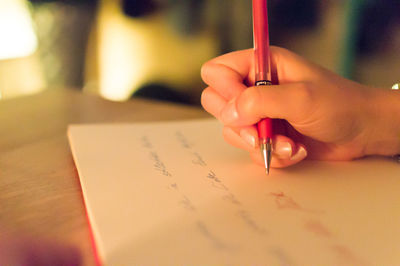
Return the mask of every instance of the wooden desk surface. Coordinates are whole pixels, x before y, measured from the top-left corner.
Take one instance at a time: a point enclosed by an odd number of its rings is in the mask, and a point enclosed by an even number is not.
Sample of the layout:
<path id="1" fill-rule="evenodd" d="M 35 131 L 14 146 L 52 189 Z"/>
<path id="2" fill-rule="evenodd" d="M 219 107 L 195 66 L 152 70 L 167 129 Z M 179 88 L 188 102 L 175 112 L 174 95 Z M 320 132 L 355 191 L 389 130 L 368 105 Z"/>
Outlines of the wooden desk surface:
<path id="1" fill-rule="evenodd" d="M 124 122 L 188 119 L 208 117 L 206 113 L 199 108 L 141 100 L 132 100 L 128 102 L 120 103 L 107 101 L 96 96 L 86 95 L 81 92 L 73 90 L 49 90 L 40 94 L 14 99 L 0 101 L 0 234 L 20 234 L 51 239 L 79 247 L 83 256 L 84 261 L 83 265 L 95 265 L 95 261 L 78 176 L 69 147 L 66 134 L 68 124 L 75 123 Z"/>

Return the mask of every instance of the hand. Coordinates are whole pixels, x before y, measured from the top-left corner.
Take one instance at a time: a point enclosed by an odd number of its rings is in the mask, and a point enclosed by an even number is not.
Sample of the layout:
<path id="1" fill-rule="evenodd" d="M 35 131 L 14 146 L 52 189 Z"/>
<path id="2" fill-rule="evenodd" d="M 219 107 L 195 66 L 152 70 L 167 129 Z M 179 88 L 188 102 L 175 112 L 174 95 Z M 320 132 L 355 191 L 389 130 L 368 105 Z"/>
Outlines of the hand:
<path id="1" fill-rule="evenodd" d="M 253 125 L 265 117 L 278 119 L 273 140 L 273 150 L 272 167 L 284 167 L 297 163 L 306 158 L 321 160 L 350 160 L 370 154 L 383 154 L 387 155 L 398 152 L 400 148 L 400 140 L 395 140 L 388 131 L 385 138 L 378 136 L 376 126 L 384 121 L 388 123 L 388 118 L 394 116 L 386 113 L 384 119 L 378 115 L 385 111 L 380 109 L 388 96 L 380 89 L 371 88 L 343 78 L 285 49 L 271 46 L 271 59 L 273 83 L 279 85 L 247 87 L 254 83 L 253 50 L 247 50 L 230 53 L 216 58 L 203 65 L 202 72 L 202 78 L 209 86 L 202 93 L 202 104 L 205 109 L 221 121 L 224 125 L 223 134 L 226 141 L 235 146 L 249 151 L 253 159 L 260 164 L 264 164 L 260 153 L 256 127 Z M 377 141 L 384 145 L 376 145 Z"/>

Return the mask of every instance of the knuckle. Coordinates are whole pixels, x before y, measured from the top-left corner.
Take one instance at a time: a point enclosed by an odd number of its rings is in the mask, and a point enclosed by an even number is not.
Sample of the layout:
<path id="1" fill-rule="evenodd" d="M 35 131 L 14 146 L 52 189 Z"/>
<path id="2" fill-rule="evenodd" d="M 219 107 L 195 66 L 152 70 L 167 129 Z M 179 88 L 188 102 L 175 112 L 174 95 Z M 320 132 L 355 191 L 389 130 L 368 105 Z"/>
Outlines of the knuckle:
<path id="1" fill-rule="evenodd" d="M 207 82 L 208 76 L 213 67 L 214 63 L 213 63 L 210 61 L 207 62 L 202 65 L 200 73 L 202 78 L 205 82 Z"/>
<path id="2" fill-rule="evenodd" d="M 201 102 L 201 104 L 204 108 L 206 105 L 206 99 L 207 95 L 206 95 L 208 92 L 208 88 L 207 88 L 202 91 L 200 100 Z"/>
<path id="3" fill-rule="evenodd" d="M 311 83 L 306 82 L 303 82 L 299 83 L 295 90 L 294 95 L 296 99 L 295 100 L 306 103 L 312 101 L 313 95 L 313 91 Z"/>
<path id="4" fill-rule="evenodd" d="M 314 89 L 312 84 L 307 82 L 303 82 L 298 84 L 295 88 L 292 101 L 297 103 L 299 104 L 293 104 L 293 106 L 295 106 L 296 119 L 303 119 L 307 116 L 308 118 L 315 106 L 314 96 Z"/>
<path id="5" fill-rule="evenodd" d="M 234 135 L 233 137 L 234 133 L 233 130 L 230 128 L 225 126 L 224 128 L 223 126 L 222 134 L 223 138 L 225 141 L 226 142 L 231 145 L 236 146 L 235 143 L 234 139 L 233 141 Z"/>
<path id="6" fill-rule="evenodd" d="M 285 48 L 272 45 L 271 44 L 270 49 L 274 51 L 274 52 L 281 53 L 287 53 L 291 52 L 289 50 Z"/>
<path id="7" fill-rule="evenodd" d="M 239 115 L 244 116 L 246 117 L 251 115 L 253 112 L 258 106 L 259 101 L 261 97 L 260 87 L 251 87 L 242 92 L 243 93 L 238 97 L 237 107 Z"/>
<path id="8" fill-rule="evenodd" d="M 211 87 L 207 87 L 202 91 L 200 99 L 200 102 L 204 109 L 208 112 L 213 108 L 211 108 L 213 105 L 213 101 L 212 99 L 215 94 L 212 88 Z"/>

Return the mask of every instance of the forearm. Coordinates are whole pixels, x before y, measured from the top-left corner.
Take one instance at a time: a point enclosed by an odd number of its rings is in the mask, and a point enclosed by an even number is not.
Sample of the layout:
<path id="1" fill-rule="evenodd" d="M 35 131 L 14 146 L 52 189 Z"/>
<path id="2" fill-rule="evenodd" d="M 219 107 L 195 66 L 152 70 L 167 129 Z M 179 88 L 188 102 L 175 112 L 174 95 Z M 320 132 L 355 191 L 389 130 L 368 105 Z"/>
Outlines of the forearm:
<path id="1" fill-rule="evenodd" d="M 400 91 L 384 89 L 374 89 L 369 100 L 368 113 L 369 121 L 367 139 L 367 143 L 365 151 L 366 155 L 381 155 L 390 156 L 400 154 Z"/>

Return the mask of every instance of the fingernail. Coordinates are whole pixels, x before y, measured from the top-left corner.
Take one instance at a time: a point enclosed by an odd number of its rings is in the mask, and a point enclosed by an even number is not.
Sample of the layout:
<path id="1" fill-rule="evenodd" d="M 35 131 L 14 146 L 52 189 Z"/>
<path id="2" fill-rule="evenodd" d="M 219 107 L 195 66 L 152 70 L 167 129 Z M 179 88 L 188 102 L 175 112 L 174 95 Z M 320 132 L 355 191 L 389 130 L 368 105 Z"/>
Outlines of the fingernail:
<path id="1" fill-rule="evenodd" d="M 226 124 L 230 124 L 238 119 L 238 112 L 237 112 L 235 99 L 232 99 L 232 100 L 228 102 L 224 109 L 222 111 L 221 115 L 221 119 L 222 123 Z"/>
<path id="2" fill-rule="evenodd" d="M 307 156 L 307 152 L 305 148 L 301 146 L 300 146 L 296 154 L 293 155 L 290 159 L 290 160 L 295 161 L 299 161 L 303 159 Z"/>
<path id="3" fill-rule="evenodd" d="M 240 135 L 244 141 L 248 143 L 252 147 L 254 148 L 258 147 L 258 138 L 252 134 L 249 130 L 245 129 L 241 129 L 243 130 L 240 130 Z"/>
<path id="4" fill-rule="evenodd" d="M 276 156 L 282 159 L 287 159 L 291 158 L 292 154 L 292 145 L 288 142 L 280 141 L 278 141 L 274 143 L 273 151 Z"/>

